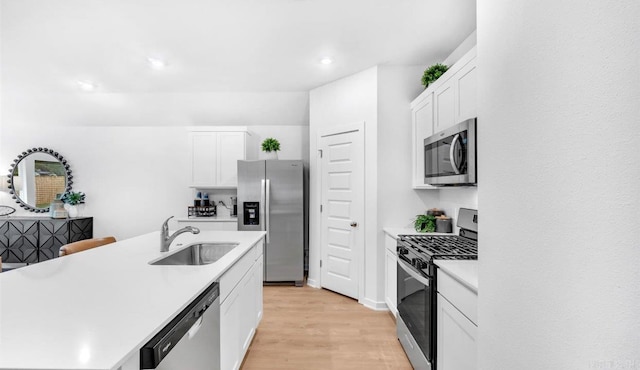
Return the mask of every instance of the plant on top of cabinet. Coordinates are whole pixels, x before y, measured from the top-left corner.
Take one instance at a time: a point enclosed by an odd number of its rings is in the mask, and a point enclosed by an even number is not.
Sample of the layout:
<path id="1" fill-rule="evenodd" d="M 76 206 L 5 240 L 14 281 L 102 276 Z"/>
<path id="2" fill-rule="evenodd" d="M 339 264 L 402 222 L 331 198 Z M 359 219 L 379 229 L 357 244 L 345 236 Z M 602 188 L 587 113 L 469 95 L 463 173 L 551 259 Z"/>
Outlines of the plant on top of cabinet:
<path id="1" fill-rule="evenodd" d="M 432 83 L 436 81 L 440 77 L 447 71 L 449 67 L 442 64 L 438 63 L 431 66 L 425 70 L 422 79 L 422 83 L 425 87 L 425 89 Z"/>
<path id="2" fill-rule="evenodd" d="M 83 204 L 85 201 L 85 197 L 86 197 L 85 193 L 81 192 L 67 192 L 62 195 L 61 200 L 66 204 L 72 205 L 76 205 Z"/>
<path id="3" fill-rule="evenodd" d="M 277 159 L 277 153 L 280 149 L 280 144 L 278 140 L 274 138 L 267 138 L 262 142 L 261 147 L 262 145 L 262 151 L 263 151 L 269 155 L 269 159 Z"/>
<path id="4" fill-rule="evenodd" d="M 74 192 L 72 191 L 64 193 L 60 199 L 65 205 L 65 209 L 67 210 L 69 217 L 74 218 L 79 216 L 79 205 L 85 203 L 85 193 L 81 192 Z"/>
<path id="5" fill-rule="evenodd" d="M 262 150 L 266 152 L 279 151 L 280 149 L 280 144 L 278 140 L 273 138 L 266 138 L 262 143 Z"/>

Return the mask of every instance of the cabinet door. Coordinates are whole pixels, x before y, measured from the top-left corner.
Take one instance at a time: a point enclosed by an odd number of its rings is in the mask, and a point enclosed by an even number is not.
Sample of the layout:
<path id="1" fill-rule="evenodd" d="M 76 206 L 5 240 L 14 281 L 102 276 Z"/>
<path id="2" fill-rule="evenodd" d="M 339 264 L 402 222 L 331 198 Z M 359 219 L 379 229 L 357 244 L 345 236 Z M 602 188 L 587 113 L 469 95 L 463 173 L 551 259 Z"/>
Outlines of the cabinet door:
<path id="1" fill-rule="evenodd" d="M 39 223 L 39 248 L 38 257 L 39 261 L 42 261 L 58 257 L 60 247 L 65 244 L 69 243 L 69 225 L 66 220 L 55 220 L 41 220 Z"/>
<path id="2" fill-rule="evenodd" d="M 255 332 L 256 318 L 256 302 L 255 298 L 256 292 L 253 276 L 253 269 L 255 266 L 255 262 L 251 269 L 250 269 L 241 281 L 236 289 L 240 289 L 240 299 L 241 305 L 239 308 L 242 313 L 240 317 L 239 334 L 240 332 L 239 351 L 241 361 L 248 349 Z"/>
<path id="3" fill-rule="evenodd" d="M 466 317 L 440 294 L 438 294 L 437 301 L 437 369 L 442 370 L 469 370 L 477 368 L 477 327 Z"/>
<path id="4" fill-rule="evenodd" d="M 255 287 L 256 291 L 255 298 L 255 310 L 256 320 L 255 327 L 257 328 L 262 318 L 263 314 L 263 274 L 264 272 L 263 257 L 264 256 L 260 255 L 255 264 L 254 269 L 254 273 L 253 277 L 254 281 L 253 283 Z"/>
<path id="5" fill-rule="evenodd" d="M 240 327 L 241 313 L 240 289 L 235 288 L 221 305 L 220 310 L 220 345 L 221 369 L 228 370 L 234 370 L 238 369 L 241 362 L 240 355 L 240 342 L 241 338 L 239 329 Z"/>
<path id="6" fill-rule="evenodd" d="M 4 235 L 8 236 L 6 249 L 2 251 L 3 262 L 31 263 L 38 262 L 38 226 L 39 222 L 37 220 L 31 221 L 26 220 L 20 221 L 16 220 L 7 222 L 5 234 Z"/>
<path id="7" fill-rule="evenodd" d="M 388 307 L 395 317 L 397 315 L 397 260 L 396 253 L 389 250 L 390 249 L 385 249 L 385 300 Z M 385 237 L 394 240 L 389 235 Z"/>
<path id="8" fill-rule="evenodd" d="M 217 135 L 217 156 L 218 160 L 217 167 L 217 186 L 237 186 L 237 160 L 245 160 L 245 133 L 239 132 L 219 132 Z"/>
<path id="9" fill-rule="evenodd" d="M 455 78 L 449 78 L 448 80 L 443 82 L 434 92 L 434 110 L 435 114 L 434 133 L 436 133 L 454 125 L 456 123 L 455 116 L 455 86 L 454 84 Z"/>
<path id="10" fill-rule="evenodd" d="M 413 126 L 412 130 L 413 136 L 413 156 L 412 160 L 413 164 L 413 179 L 412 183 L 414 188 L 420 188 L 431 187 L 424 184 L 424 139 L 430 136 L 434 133 L 434 121 L 433 98 L 433 93 L 429 93 L 426 97 L 413 107 L 412 112 L 412 118 Z"/>
<path id="11" fill-rule="evenodd" d="M 85 217 L 83 218 L 70 219 L 68 222 L 69 224 L 69 243 L 82 240 L 89 239 L 93 238 L 93 217 Z"/>
<path id="12" fill-rule="evenodd" d="M 477 71 L 476 58 L 473 58 L 454 76 L 455 80 L 457 94 L 456 109 L 456 115 L 455 122 L 460 122 L 467 119 L 472 118 L 477 116 L 476 110 L 477 84 Z"/>
<path id="13" fill-rule="evenodd" d="M 217 158 L 216 143 L 217 136 L 215 132 L 189 132 L 190 148 L 191 170 L 191 185 L 196 186 L 210 186 L 216 184 L 216 174 L 217 170 L 216 165 Z"/>

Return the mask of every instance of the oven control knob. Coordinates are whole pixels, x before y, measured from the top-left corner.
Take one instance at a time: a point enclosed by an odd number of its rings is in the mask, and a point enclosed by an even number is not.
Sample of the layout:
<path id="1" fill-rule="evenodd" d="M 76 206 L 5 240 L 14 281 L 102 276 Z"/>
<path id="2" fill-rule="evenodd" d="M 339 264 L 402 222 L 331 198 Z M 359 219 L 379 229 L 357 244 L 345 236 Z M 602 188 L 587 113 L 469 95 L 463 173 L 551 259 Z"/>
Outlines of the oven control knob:
<path id="1" fill-rule="evenodd" d="M 397 250 L 398 250 L 398 254 L 401 255 L 408 254 L 408 250 L 406 248 L 402 247 L 398 247 Z"/>
<path id="2" fill-rule="evenodd" d="M 427 267 L 427 263 L 423 260 L 418 258 L 412 260 L 412 264 L 415 268 L 419 269 L 423 269 Z"/>

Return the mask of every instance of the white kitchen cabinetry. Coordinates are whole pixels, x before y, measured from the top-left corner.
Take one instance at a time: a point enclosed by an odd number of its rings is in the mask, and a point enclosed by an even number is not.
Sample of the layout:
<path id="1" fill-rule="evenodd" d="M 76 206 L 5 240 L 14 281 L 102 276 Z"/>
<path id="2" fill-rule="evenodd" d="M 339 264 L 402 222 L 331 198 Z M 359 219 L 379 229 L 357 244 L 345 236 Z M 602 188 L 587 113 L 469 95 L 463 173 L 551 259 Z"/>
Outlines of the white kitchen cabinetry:
<path id="1" fill-rule="evenodd" d="M 220 278 L 221 300 L 220 318 L 221 356 L 221 369 L 228 370 L 235 370 L 239 368 L 252 340 L 262 315 L 262 274 L 263 266 L 262 241 L 253 247 L 228 271 Z"/>
<path id="2" fill-rule="evenodd" d="M 385 233 L 385 287 L 384 291 L 385 295 L 385 301 L 390 311 L 397 317 L 397 264 L 396 239 Z"/>
<path id="3" fill-rule="evenodd" d="M 437 80 L 433 83 L 411 103 L 412 114 L 413 150 L 412 160 L 413 166 L 412 183 L 414 189 L 435 189 L 436 187 L 424 184 L 424 139 L 438 132 L 470 118 L 476 117 L 477 85 L 476 77 L 477 73 L 476 48 L 474 47 Z"/>
<path id="4" fill-rule="evenodd" d="M 475 55 L 475 48 L 469 53 L 473 53 L 469 57 L 473 56 L 453 77 L 457 99 L 455 106 L 455 123 L 461 122 L 467 119 L 477 117 L 477 65 Z"/>
<path id="5" fill-rule="evenodd" d="M 422 94 L 411 104 L 412 112 L 412 149 L 414 154 L 412 157 L 412 169 L 413 175 L 412 184 L 414 189 L 429 188 L 435 188 L 432 186 L 424 184 L 424 138 L 431 136 L 434 132 L 434 119 L 433 96 L 433 92 Z"/>
<path id="6" fill-rule="evenodd" d="M 445 273 L 438 270 L 437 319 L 437 370 L 471 370 L 477 368 L 477 293 L 457 281 Z"/>
<path id="7" fill-rule="evenodd" d="M 434 132 L 438 132 L 448 127 L 452 126 L 456 123 L 455 118 L 455 87 L 453 78 L 448 78 L 440 83 L 434 90 Z M 441 78 L 447 77 L 444 74 Z"/>
<path id="8" fill-rule="evenodd" d="M 238 369 L 240 365 L 240 346 L 239 346 L 241 334 L 239 328 L 240 324 L 240 309 L 241 305 L 240 294 L 240 289 L 234 289 L 231 293 L 221 305 L 220 310 L 220 338 L 222 339 L 220 344 L 221 364 L 221 369 Z"/>
<path id="9" fill-rule="evenodd" d="M 246 127 L 191 127 L 189 134 L 189 139 L 191 170 L 190 186 L 197 188 L 237 188 L 237 161 L 247 159 L 249 134 Z"/>

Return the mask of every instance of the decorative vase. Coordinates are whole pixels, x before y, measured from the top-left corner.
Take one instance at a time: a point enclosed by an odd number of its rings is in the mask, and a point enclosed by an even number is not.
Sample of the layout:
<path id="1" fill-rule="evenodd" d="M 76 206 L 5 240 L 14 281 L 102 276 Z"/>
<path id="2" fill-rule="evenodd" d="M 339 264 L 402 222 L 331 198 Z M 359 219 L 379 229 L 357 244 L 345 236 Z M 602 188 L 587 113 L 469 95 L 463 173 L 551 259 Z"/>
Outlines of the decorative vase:
<path id="1" fill-rule="evenodd" d="M 69 217 L 72 218 L 78 217 L 79 213 L 79 209 L 77 205 L 75 205 L 65 204 L 65 208 L 67 211 Z"/>
<path id="2" fill-rule="evenodd" d="M 265 152 L 265 159 L 271 159 L 276 160 L 278 159 L 278 155 L 277 151 L 272 151 L 268 152 Z"/>

